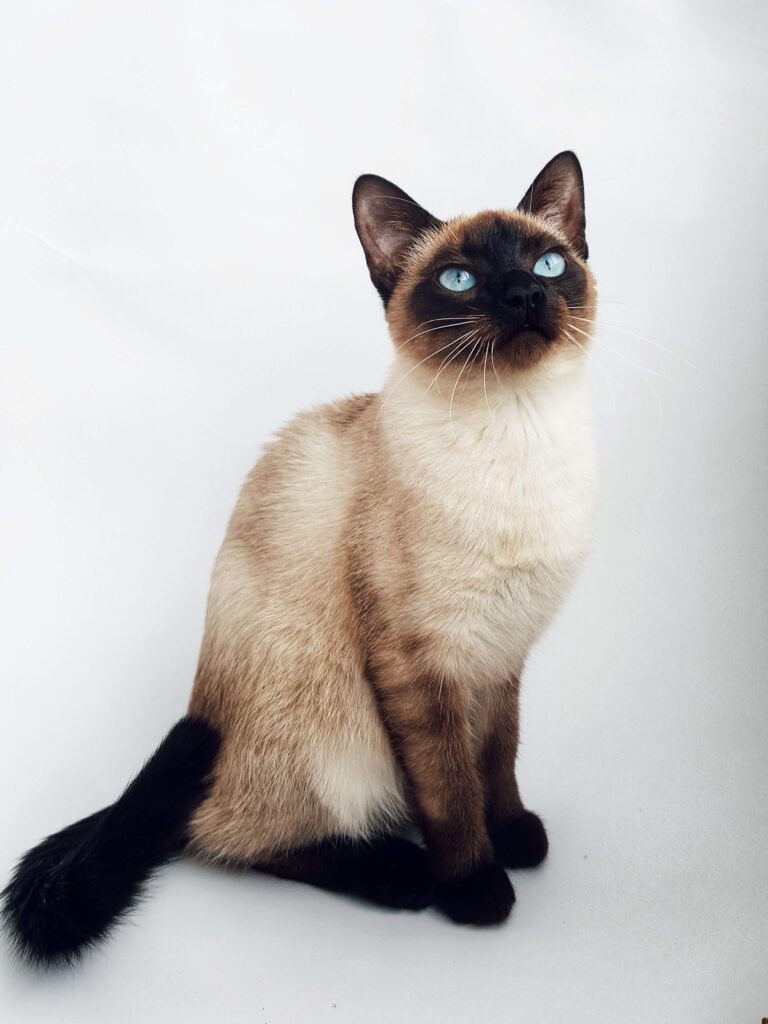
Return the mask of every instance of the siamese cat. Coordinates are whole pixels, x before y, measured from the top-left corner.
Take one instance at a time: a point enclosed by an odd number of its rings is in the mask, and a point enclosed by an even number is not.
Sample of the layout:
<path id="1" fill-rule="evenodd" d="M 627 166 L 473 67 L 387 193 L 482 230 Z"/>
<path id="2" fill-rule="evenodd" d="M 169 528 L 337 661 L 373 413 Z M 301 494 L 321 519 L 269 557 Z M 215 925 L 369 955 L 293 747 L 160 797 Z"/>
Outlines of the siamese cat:
<path id="1" fill-rule="evenodd" d="M 149 874 L 181 851 L 214 862 L 244 866 L 396 908 L 419 910 L 433 904 L 456 923 L 491 926 L 507 919 L 516 898 L 506 870 L 538 865 L 548 853 L 544 824 L 522 801 L 515 776 L 520 680 L 526 656 L 564 600 L 589 542 L 595 465 L 585 390 L 585 336 L 573 324 L 592 320 L 597 295 L 587 260 L 582 170 L 574 153 L 564 151 L 544 166 L 517 208 L 439 220 L 389 181 L 370 174 L 357 179 L 353 195 L 354 220 L 374 286 L 382 299 L 395 350 L 391 371 L 380 393 L 359 395 L 301 413 L 270 442 L 242 489 L 213 572 L 204 638 L 189 708 L 117 802 L 50 837 L 24 856 L 4 894 L 4 920 L 19 953 L 42 965 L 73 961 L 131 907 Z"/>

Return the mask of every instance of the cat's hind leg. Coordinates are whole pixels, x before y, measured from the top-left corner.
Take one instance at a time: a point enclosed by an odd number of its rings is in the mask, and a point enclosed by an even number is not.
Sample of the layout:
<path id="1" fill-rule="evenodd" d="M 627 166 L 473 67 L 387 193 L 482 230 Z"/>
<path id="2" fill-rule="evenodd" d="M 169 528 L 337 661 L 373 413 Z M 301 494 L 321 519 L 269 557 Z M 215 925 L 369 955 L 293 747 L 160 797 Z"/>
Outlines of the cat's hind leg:
<path id="1" fill-rule="evenodd" d="M 255 869 L 284 878 L 299 881 L 325 889 L 354 896 L 383 906 L 420 911 L 430 905 L 433 899 L 434 883 L 426 852 L 414 843 L 397 836 L 390 835 L 368 841 L 340 836 L 275 854 L 253 865 Z"/>

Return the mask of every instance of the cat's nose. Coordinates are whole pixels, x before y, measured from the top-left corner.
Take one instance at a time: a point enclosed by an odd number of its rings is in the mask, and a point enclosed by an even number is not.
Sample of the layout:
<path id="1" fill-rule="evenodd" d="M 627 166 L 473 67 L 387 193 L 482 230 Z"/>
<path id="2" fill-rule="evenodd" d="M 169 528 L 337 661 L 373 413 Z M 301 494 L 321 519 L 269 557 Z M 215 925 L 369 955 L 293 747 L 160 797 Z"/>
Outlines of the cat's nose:
<path id="1" fill-rule="evenodd" d="M 542 287 L 534 276 L 524 271 L 511 271 L 505 282 L 505 288 L 501 298 L 503 306 L 511 313 L 520 318 L 521 325 L 528 323 L 535 324 L 545 305 L 545 295 Z"/>

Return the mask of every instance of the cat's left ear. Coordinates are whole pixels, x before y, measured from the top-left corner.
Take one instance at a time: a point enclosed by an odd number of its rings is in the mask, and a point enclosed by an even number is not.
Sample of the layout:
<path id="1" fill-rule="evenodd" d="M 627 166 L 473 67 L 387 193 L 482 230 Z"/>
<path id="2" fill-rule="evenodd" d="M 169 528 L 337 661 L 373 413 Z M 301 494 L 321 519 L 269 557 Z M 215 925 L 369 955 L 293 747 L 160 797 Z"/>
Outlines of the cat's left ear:
<path id="1" fill-rule="evenodd" d="M 386 304 L 393 291 L 403 265 L 405 254 L 419 236 L 427 229 L 439 226 L 441 222 L 394 184 L 376 175 L 366 174 L 357 179 L 353 192 L 353 207 L 355 226 L 363 248 L 372 281 Z"/>
<path id="2" fill-rule="evenodd" d="M 584 184 L 581 166 L 575 154 L 570 151 L 564 151 L 553 158 L 538 175 L 519 204 L 518 209 L 551 222 L 564 233 L 569 243 L 578 255 L 585 259 L 589 256 L 585 234 Z"/>

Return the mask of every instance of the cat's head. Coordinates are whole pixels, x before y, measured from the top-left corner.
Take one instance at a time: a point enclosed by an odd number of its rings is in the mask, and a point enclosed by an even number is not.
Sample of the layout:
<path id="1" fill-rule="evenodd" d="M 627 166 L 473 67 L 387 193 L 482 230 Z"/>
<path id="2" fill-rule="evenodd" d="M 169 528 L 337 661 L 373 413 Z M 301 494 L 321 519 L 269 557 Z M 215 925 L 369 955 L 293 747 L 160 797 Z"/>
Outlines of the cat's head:
<path id="1" fill-rule="evenodd" d="M 582 329 L 594 317 L 595 287 L 587 262 L 583 182 L 580 164 L 573 152 L 562 152 L 542 169 L 515 210 L 496 210 L 439 221 L 395 185 L 378 176 L 364 175 L 356 181 L 353 196 L 355 222 L 372 280 L 384 302 L 391 333 L 401 358 L 434 374 L 440 365 L 452 377 L 456 368 L 464 366 L 467 376 L 489 370 L 489 356 L 497 373 L 514 374 L 563 359 L 579 359 L 587 339 Z"/>

